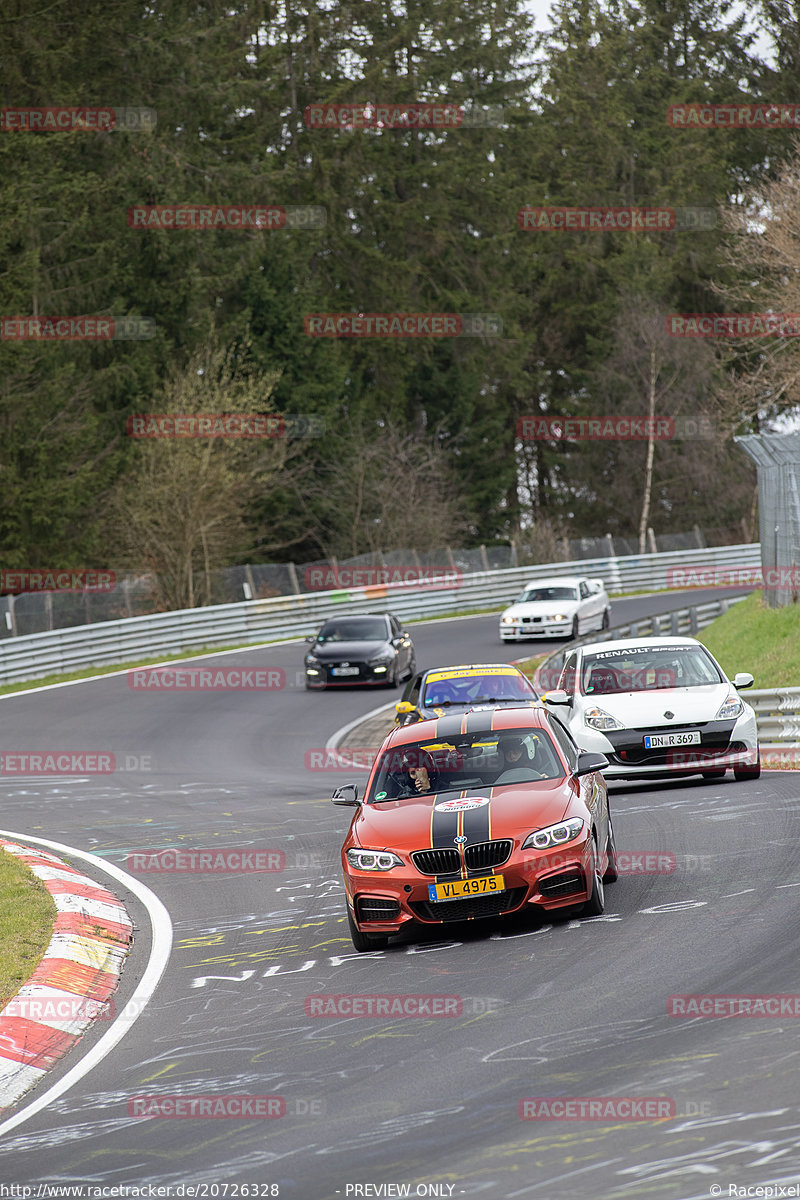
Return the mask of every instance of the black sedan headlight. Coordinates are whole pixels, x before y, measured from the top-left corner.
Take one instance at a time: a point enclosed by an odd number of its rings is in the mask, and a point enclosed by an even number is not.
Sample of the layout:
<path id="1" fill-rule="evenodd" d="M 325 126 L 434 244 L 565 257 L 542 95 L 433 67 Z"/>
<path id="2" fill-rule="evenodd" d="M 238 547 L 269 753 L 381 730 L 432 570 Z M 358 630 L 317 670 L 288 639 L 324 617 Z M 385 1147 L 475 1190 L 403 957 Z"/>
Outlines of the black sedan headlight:
<path id="1" fill-rule="evenodd" d="M 377 672 L 386 671 L 394 661 L 395 657 L 394 653 L 383 648 L 381 651 L 371 656 L 367 661 L 367 666 Z"/>

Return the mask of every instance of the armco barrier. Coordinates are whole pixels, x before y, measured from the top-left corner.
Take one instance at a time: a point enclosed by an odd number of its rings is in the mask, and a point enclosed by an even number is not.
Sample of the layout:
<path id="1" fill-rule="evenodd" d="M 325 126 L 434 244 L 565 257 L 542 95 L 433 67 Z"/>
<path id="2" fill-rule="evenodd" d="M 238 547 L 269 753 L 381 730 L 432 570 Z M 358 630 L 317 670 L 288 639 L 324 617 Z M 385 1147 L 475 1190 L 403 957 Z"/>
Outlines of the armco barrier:
<path id="1" fill-rule="evenodd" d="M 764 745 L 772 744 L 785 747 L 790 744 L 800 747 L 800 687 L 786 687 L 772 690 L 760 689 L 747 692 L 744 698 L 752 705 L 756 713 L 760 738 Z"/>
<path id="2" fill-rule="evenodd" d="M 552 563 L 501 571 L 481 572 L 462 576 L 452 587 L 410 588 L 391 585 L 287 596 L 156 614 L 5 639 L 0 645 L 0 683 L 17 682 L 69 671 L 179 653 L 195 649 L 301 638 L 315 631 L 323 619 L 335 612 L 362 613 L 390 608 L 400 619 L 409 620 L 447 613 L 496 608 L 514 601 L 527 581 L 537 577 L 579 575 L 602 579 L 609 593 L 667 590 L 669 571 L 692 566 L 740 570 L 760 567 L 760 548 L 757 543 L 646 555 Z"/>

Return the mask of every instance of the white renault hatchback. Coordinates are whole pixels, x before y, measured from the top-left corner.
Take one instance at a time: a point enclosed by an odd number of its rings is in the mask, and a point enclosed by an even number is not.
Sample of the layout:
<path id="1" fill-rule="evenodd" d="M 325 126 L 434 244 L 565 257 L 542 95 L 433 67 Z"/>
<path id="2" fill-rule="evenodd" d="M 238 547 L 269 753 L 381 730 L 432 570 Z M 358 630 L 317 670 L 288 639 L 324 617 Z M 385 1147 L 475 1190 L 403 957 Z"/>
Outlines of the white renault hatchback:
<path id="1" fill-rule="evenodd" d="M 510 642 L 533 638 L 572 637 L 594 630 L 604 630 L 610 627 L 610 601 L 602 581 L 579 577 L 555 577 L 530 581 L 517 601 L 502 613 L 499 628 L 501 642 Z"/>
<path id="2" fill-rule="evenodd" d="M 607 779 L 631 779 L 701 773 L 706 778 L 721 778 L 730 767 L 736 779 L 755 779 L 761 774 L 755 712 L 737 693 L 754 683 L 751 673 L 737 673 L 731 682 L 705 646 L 690 637 L 668 637 L 598 642 L 576 648 L 566 657 L 557 688 L 541 697 L 564 720 L 581 749 L 605 753 L 610 765 L 602 771 Z"/>

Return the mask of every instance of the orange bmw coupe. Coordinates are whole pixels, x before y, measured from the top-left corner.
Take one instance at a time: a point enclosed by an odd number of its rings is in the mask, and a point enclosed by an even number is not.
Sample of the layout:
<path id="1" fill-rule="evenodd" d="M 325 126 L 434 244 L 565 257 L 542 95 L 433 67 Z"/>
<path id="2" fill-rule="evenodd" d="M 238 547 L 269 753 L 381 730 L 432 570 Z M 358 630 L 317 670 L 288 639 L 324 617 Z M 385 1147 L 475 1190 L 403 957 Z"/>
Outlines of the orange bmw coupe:
<path id="1" fill-rule="evenodd" d="M 600 915 L 604 909 L 604 884 L 617 879 L 616 853 L 606 785 L 601 772 L 608 760 L 601 754 L 581 750 L 560 720 L 543 707 L 481 709 L 394 729 L 384 741 L 374 763 L 362 801 L 354 784 L 337 789 L 332 802 L 356 808 L 342 851 L 350 934 L 357 951 L 385 949 L 391 936 L 417 925 L 434 926 L 476 919 L 497 918 L 529 908 L 540 912 L 577 907 L 583 916 Z"/>

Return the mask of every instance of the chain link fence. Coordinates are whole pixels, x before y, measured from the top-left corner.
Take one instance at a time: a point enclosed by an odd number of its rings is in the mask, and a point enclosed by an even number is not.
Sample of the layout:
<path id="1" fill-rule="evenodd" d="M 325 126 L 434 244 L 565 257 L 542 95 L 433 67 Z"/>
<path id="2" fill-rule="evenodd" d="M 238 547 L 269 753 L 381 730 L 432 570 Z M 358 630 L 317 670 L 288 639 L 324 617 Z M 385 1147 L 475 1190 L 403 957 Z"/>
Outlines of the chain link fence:
<path id="1" fill-rule="evenodd" d="M 769 607 L 779 607 L 796 602 L 800 593 L 800 433 L 746 435 L 735 441 L 756 464 L 757 470 L 760 536 L 764 602 Z"/>
<path id="2" fill-rule="evenodd" d="M 198 607 L 309 593 L 336 588 L 335 579 L 346 572 L 363 571 L 362 584 L 369 584 L 369 569 L 374 569 L 376 583 L 381 568 L 417 569 L 468 574 L 535 565 L 543 561 L 558 561 L 553 555 L 545 560 L 513 542 L 505 545 L 464 548 L 445 547 L 427 552 L 405 549 L 299 564 L 248 564 L 197 574 Z M 146 615 L 165 610 L 160 604 L 154 576 L 135 572 L 116 572 L 116 584 L 112 591 L 40 591 L 0 596 L 0 639 Z M 608 535 L 601 538 L 561 539 L 557 545 L 563 562 L 638 554 L 638 541 Z M 691 533 L 654 536 L 649 530 L 648 553 L 704 548 L 707 540 L 697 527 Z"/>

